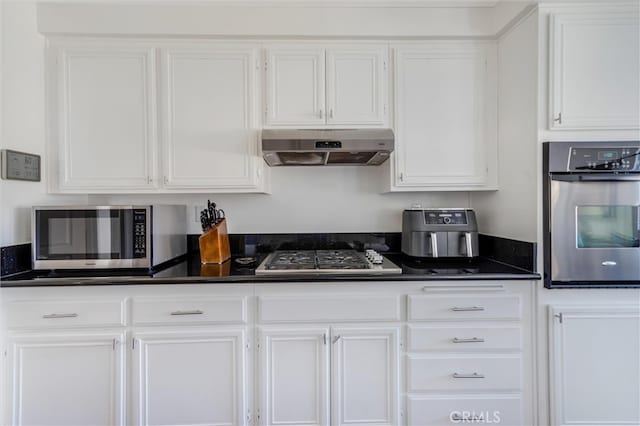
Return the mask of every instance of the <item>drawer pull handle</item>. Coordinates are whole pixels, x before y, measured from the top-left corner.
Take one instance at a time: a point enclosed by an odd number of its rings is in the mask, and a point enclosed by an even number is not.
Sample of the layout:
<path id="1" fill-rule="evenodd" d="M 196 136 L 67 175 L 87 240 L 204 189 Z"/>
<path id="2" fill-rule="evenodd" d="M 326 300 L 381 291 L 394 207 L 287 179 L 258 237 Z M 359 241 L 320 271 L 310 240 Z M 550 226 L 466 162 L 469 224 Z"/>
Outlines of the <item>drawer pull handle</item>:
<path id="1" fill-rule="evenodd" d="M 453 378 L 458 379 L 482 379 L 486 377 L 482 374 L 480 374 L 475 372 L 470 374 L 453 373 Z"/>
<path id="2" fill-rule="evenodd" d="M 171 312 L 170 316 L 171 315 L 174 316 L 193 315 L 200 315 L 205 313 L 201 310 L 192 310 L 190 311 L 177 311 Z"/>
<path id="3" fill-rule="evenodd" d="M 78 313 L 64 313 L 60 314 L 56 313 L 51 313 L 53 314 L 47 314 L 42 316 L 42 318 L 47 319 L 70 318 L 73 318 L 78 317 Z"/>
<path id="4" fill-rule="evenodd" d="M 454 421 L 474 422 L 481 421 L 483 420 L 482 416 L 473 415 L 471 416 L 463 416 L 458 413 L 453 413 L 451 416 L 451 420 Z"/>
<path id="5" fill-rule="evenodd" d="M 459 339 L 461 338 L 454 337 L 452 340 L 453 343 L 481 343 L 485 342 L 484 338 L 479 338 L 475 337 L 471 338 L 465 338 Z"/>
<path id="6" fill-rule="evenodd" d="M 450 309 L 455 312 L 470 311 L 484 311 L 485 309 L 484 307 L 476 306 L 472 306 L 468 307 L 454 307 Z"/>

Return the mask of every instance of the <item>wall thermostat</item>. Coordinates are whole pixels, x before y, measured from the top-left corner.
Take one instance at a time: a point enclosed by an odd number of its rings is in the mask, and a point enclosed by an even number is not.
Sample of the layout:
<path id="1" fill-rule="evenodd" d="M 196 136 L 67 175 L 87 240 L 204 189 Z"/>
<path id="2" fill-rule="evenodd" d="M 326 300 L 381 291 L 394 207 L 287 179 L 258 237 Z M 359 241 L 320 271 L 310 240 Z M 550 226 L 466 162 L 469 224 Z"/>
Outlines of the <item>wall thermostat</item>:
<path id="1" fill-rule="evenodd" d="M 41 179 L 41 158 L 39 155 L 20 152 L 7 149 L 0 150 L 1 166 L 1 175 L 2 179 L 11 180 L 18 180 L 39 182 Z"/>

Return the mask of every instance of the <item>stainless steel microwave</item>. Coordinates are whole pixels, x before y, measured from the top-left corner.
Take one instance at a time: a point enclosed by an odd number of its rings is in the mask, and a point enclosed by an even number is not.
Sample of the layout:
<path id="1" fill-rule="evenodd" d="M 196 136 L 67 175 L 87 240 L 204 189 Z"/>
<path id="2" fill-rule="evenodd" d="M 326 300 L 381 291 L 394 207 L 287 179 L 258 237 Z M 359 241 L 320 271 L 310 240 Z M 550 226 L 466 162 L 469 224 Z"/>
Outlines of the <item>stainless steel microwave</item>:
<path id="1" fill-rule="evenodd" d="M 34 269 L 77 269 L 100 268 L 151 268 L 185 254 L 187 250 L 186 231 L 186 207 L 182 205 L 145 205 L 141 206 L 48 206 L 32 207 L 32 261 Z"/>

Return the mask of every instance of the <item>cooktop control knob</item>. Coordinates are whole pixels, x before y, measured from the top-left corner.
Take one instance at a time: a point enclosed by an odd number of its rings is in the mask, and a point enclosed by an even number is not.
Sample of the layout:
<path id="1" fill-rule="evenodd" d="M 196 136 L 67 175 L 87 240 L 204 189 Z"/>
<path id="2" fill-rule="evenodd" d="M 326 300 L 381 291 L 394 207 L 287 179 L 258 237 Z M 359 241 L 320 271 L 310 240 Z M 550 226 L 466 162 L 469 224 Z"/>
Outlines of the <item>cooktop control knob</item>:
<path id="1" fill-rule="evenodd" d="M 373 264 L 382 264 L 383 262 L 383 256 L 378 253 L 374 250 L 370 249 L 366 249 L 365 254 L 366 258 Z"/>

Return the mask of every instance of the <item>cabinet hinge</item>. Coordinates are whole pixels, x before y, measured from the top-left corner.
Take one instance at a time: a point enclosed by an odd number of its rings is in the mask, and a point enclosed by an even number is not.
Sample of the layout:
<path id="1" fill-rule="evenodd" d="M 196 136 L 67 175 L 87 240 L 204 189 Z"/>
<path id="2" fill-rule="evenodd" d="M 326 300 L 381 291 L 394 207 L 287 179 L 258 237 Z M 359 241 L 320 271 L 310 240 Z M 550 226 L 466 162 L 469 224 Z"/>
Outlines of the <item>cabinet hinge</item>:
<path id="1" fill-rule="evenodd" d="M 558 116 L 553 118 L 553 121 L 556 122 L 561 125 L 562 123 L 562 113 L 560 113 L 562 112 L 558 113 Z"/>
<path id="2" fill-rule="evenodd" d="M 401 348 L 404 347 L 404 343 L 403 340 L 399 340 L 399 345 Z"/>
<path id="3" fill-rule="evenodd" d="M 268 67 L 268 61 L 265 61 L 264 64 L 264 70 L 266 71 Z"/>
<path id="4" fill-rule="evenodd" d="M 383 66 L 384 70 L 387 70 L 387 61 L 383 61 Z"/>
<path id="5" fill-rule="evenodd" d="M 564 323 L 563 322 L 563 314 L 561 313 L 557 313 L 559 314 L 555 314 L 554 317 L 558 318 L 560 324 Z"/>
<path id="6" fill-rule="evenodd" d="M 256 419 L 259 423 L 261 416 L 261 412 L 259 408 L 256 411 Z"/>
<path id="7" fill-rule="evenodd" d="M 386 115 L 388 110 L 388 107 L 386 103 L 383 107 L 383 111 L 384 115 Z"/>

